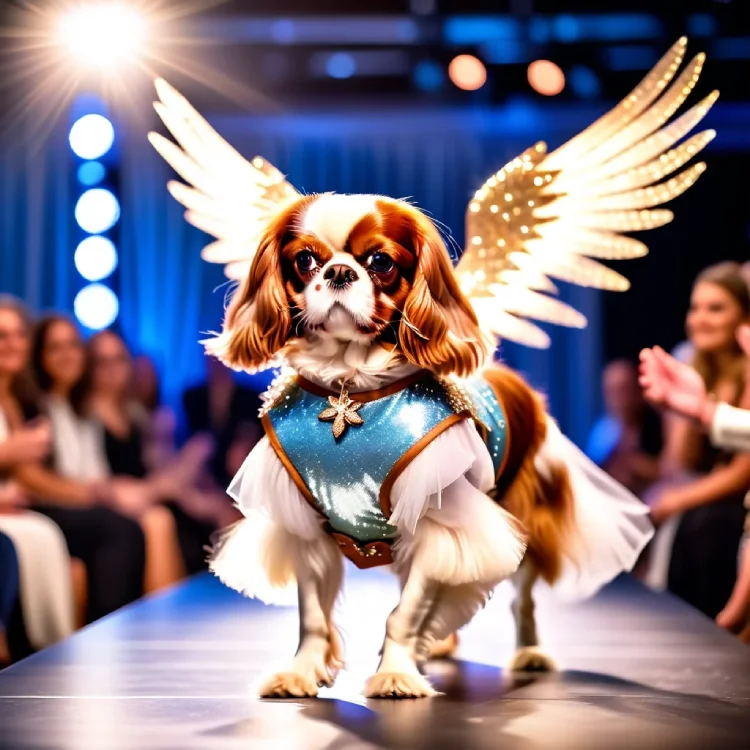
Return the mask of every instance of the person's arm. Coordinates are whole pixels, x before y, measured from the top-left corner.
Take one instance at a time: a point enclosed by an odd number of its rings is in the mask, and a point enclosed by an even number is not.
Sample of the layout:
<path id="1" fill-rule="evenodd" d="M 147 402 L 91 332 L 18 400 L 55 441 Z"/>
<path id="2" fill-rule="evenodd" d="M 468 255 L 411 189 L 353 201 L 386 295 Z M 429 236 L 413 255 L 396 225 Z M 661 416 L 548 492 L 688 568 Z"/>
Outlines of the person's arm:
<path id="1" fill-rule="evenodd" d="M 733 407 L 725 403 L 718 403 L 713 410 L 713 415 L 707 414 L 705 418 L 709 431 L 710 440 L 715 447 L 734 452 L 750 452 L 750 411 L 742 408 Z"/>
<path id="2" fill-rule="evenodd" d="M 734 457 L 729 464 L 718 469 L 694 481 L 669 491 L 670 501 L 673 512 L 683 512 L 687 510 L 721 500 L 736 494 L 744 493 L 750 485 L 750 455 L 742 454 Z"/>
<path id="3" fill-rule="evenodd" d="M 660 469 L 663 476 L 668 476 L 682 473 L 691 467 L 695 462 L 697 450 L 697 438 L 696 431 L 690 420 L 668 412 L 663 418 L 664 445 L 659 460 Z"/>
<path id="4" fill-rule="evenodd" d="M 63 478 L 39 464 L 29 463 L 20 465 L 14 470 L 12 476 L 19 485 L 23 489 L 31 496 L 41 501 L 62 505 L 73 505 L 83 507 L 91 506 L 96 502 L 97 496 L 95 485 L 82 483 Z"/>

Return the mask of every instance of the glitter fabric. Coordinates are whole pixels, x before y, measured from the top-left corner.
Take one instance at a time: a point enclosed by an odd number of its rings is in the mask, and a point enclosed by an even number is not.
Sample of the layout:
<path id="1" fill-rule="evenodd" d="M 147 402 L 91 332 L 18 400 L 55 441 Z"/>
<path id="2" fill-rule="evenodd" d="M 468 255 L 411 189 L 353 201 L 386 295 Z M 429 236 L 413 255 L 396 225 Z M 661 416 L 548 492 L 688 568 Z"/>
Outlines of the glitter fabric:
<path id="1" fill-rule="evenodd" d="M 503 463 L 507 438 L 505 416 L 491 388 L 481 379 L 460 382 L 461 400 L 453 389 L 427 375 L 422 379 L 391 395 L 365 402 L 359 410 L 364 424 L 349 427 L 339 439 L 334 438 L 330 424 L 319 421 L 319 413 L 328 406 L 327 397 L 306 391 L 295 382 L 288 382 L 265 411 L 277 444 L 283 453 L 282 460 L 292 464 L 318 508 L 327 518 L 332 529 L 361 543 L 392 539 L 397 531 L 388 521 L 380 502 L 381 489 L 397 463 L 423 440 L 430 432 L 434 436 L 458 414 L 473 415 L 481 420 L 483 432 L 497 471 Z"/>

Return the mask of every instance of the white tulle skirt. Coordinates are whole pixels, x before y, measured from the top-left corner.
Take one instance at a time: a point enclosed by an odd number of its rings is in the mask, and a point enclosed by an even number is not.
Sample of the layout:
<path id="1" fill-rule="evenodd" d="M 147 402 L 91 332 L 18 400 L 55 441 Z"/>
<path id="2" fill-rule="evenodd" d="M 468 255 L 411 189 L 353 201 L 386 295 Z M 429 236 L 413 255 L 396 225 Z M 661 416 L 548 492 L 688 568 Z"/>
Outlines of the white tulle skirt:
<path id="1" fill-rule="evenodd" d="M 649 518 L 649 508 L 636 497 L 597 466 L 563 435 L 553 420 L 548 419 L 548 431 L 545 443 L 537 458 L 537 469 L 543 472 L 550 463 L 564 464 L 569 473 L 575 505 L 575 527 L 569 541 L 561 577 L 552 589 L 563 598 L 575 600 L 588 598 L 620 574 L 631 570 L 655 532 Z"/>

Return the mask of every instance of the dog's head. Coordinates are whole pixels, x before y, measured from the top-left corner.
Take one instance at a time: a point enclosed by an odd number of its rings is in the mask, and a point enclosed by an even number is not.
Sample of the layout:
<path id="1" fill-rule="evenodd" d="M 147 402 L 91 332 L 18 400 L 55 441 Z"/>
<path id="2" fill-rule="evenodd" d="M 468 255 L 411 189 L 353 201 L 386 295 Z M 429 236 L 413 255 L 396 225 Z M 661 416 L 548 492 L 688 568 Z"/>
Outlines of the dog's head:
<path id="1" fill-rule="evenodd" d="M 474 311 L 458 287 L 446 247 L 434 224 L 419 210 L 403 202 L 377 196 L 324 194 L 303 197 L 280 214 L 265 233 L 246 279 L 235 294 L 228 309 L 222 333 L 208 349 L 233 368 L 258 369 L 301 339 L 328 338 L 368 345 L 389 345 L 408 362 L 437 374 L 468 375 L 481 365 L 487 353 L 486 342 L 480 331 Z"/>

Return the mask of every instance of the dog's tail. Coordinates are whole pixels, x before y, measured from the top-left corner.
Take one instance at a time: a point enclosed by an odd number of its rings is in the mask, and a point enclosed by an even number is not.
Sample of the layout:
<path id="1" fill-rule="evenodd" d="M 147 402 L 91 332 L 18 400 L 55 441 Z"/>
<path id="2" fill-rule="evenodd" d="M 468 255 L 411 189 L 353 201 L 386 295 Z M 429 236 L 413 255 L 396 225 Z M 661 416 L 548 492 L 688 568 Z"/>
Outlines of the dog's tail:
<path id="1" fill-rule="evenodd" d="M 527 556 L 547 582 L 554 584 L 561 572 L 566 540 L 574 521 L 574 499 L 566 467 L 544 450 L 548 427 L 548 419 L 542 398 L 529 387 L 521 377 L 504 367 L 494 367 L 483 372 L 483 377 L 493 388 L 504 409 L 509 432 L 508 459 L 495 491 L 497 500 L 522 523 L 528 536 Z"/>

